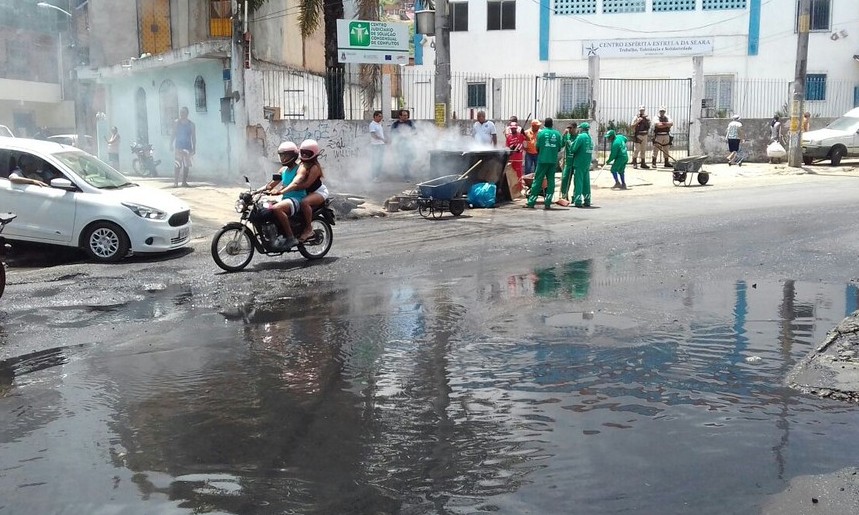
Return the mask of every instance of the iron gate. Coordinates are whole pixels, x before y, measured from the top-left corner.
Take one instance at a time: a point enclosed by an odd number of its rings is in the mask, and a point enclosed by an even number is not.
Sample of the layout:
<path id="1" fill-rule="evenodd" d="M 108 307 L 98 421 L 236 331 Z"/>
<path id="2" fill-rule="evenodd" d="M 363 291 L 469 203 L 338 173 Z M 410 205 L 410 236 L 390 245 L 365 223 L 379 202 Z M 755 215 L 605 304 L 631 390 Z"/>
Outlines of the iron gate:
<path id="1" fill-rule="evenodd" d="M 637 116 L 639 106 L 644 105 L 647 113 L 654 123 L 660 107 L 665 106 L 667 115 L 673 120 L 672 134 L 673 142 L 670 153 L 673 158 L 678 159 L 689 155 L 689 129 L 691 117 L 692 79 L 604 79 L 600 78 L 599 87 L 600 115 L 599 125 L 601 137 L 609 127 L 630 136 L 629 124 Z M 652 141 L 648 141 L 647 150 L 647 160 L 649 163 L 653 146 Z"/>

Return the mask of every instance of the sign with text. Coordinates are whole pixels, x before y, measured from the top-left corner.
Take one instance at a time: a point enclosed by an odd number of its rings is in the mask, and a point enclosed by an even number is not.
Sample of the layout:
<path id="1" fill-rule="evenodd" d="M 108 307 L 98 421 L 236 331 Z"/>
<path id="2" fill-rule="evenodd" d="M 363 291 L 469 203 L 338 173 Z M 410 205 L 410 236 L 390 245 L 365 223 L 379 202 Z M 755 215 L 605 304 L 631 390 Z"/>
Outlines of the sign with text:
<path id="1" fill-rule="evenodd" d="M 686 38 L 632 39 L 606 40 L 587 40 L 582 42 L 582 57 L 598 56 L 602 58 L 672 57 L 713 55 L 714 38 L 710 37 L 695 38 Z"/>
<path id="2" fill-rule="evenodd" d="M 436 103 L 434 115 L 435 123 L 437 127 L 446 127 L 447 107 L 445 103 Z"/>
<path id="3" fill-rule="evenodd" d="M 338 59 L 340 63 L 397 64 L 409 64 L 409 29 L 408 24 L 395 22 L 386 22 L 359 20 L 346 20 L 338 19 L 337 26 Z"/>

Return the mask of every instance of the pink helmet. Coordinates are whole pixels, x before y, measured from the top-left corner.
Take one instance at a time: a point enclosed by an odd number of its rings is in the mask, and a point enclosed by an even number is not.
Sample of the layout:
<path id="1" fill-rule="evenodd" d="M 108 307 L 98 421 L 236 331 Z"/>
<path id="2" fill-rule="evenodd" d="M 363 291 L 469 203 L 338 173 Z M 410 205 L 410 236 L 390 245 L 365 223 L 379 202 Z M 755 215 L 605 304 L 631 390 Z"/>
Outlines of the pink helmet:
<path id="1" fill-rule="evenodd" d="M 286 153 L 292 153 L 299 154 L 299 149 L 295 143 L 290 141 L 283 141 L 279 146 L 277 150 L 277 154 Z"/>
<path id="2" fill-rule="evenodd" d="M 306 139 L 301 143 L 300 148 L 300 159 L 303 161 L 308 161 L 313 159 L 317 157 L 320 151 L 319 145 L 317 141 L 312 139 Z"/>

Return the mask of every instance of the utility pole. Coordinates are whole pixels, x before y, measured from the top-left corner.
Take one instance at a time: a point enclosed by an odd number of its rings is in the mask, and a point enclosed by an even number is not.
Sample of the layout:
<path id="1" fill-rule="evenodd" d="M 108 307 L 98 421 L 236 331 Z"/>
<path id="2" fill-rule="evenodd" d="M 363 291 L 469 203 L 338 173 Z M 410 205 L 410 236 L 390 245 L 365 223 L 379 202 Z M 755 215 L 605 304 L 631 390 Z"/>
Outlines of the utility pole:
<path id="1" fill-rule="evenodd" d="M 796 168 L 801 167 L 803 163 L 802 148 L 802 120 L 806 90 L 806 81 L 808 48 L 810 21 L 810 0 L 800 0 L 798 23 L 798 39 L 796 60 L 795 77 L 791 107 L 790 140 L 790 152 L 788 158 L 788 166 Z"/>
<path id="2" fill-rule="evenodd" d="M 436 0 L 435 19 L 435 64 L 436 68 L 435 87 L 435 121 L 437 126 L 446 127 L 451 116 L 450 109 L 451 76 L 450 59 L 450 43 L 449 4 L 448 0 Z"/>

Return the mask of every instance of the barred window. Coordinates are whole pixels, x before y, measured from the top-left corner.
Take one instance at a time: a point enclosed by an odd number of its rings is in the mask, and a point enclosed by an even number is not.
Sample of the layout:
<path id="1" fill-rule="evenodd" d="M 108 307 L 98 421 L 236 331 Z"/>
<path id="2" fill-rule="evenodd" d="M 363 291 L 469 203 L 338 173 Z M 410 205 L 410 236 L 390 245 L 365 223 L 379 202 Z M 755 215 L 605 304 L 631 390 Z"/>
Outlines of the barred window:
<path id="1" fill-rule="evenodd" d="M 450 9 L 449 13 L 450 31 L 468 31 L 468 2 L 452 2 L 448 4 Z"/>
<path id="2" fill-rule="evenodd" d="M 566 113 L 571 113 L 584 107 L 587 108 L 589 103 L 588 96 L 589 79 L 585 78 L 579 79 L 566 79 L 561 83 L 560 96 L 560 102 L 559 111 Z"/>
<path id="3" fill-rule="evenodd" d="M 487 106 L 486 101 L 486 83 L 469 83 L 467 86 L 467 108 L 484 108 Z"/>
<path id="4" fill-rule="evenodd" d="M 694 11 L 695 9 L 696 0 L 653 0 L 653 12 L 679 11 Z"/>
<path id="5" fill-rule="evenodd" d="M 715 10 L 738 9 L 745 9 L 747 5 L 747 0 L 702 0 L 702 10 Z"/>
<path id="6" fill-rule="evenodd" d="M 725 117 L 733 111 L 733 95 L 734 75 L 712 75 L 710 76 L 705 76 L 705 101 L 715 111 L 711 116 L 720 117 Z"/>
<path id="7" fill-rule="evenodd" d="M 830 4 L 831 0 L 811 0 L 810 5 L 810 20 L 809 31 L 830 31 L 831 6 Z M 797 0 L 796 29 L 798 33 L 798 29 L 800 10 L 800 0 Z"/>
<path id="8" fill-rule="evenodd" d="M 201 76 L 197 76 L 195 80 L 195 104 L 197 112 L 207 112 L 207 106 L 206 85 L 204 80 Z"/>
<path id="9" fill-rule="evenodd" d="M 805 99 L 811 101 L 819 101 L 826 100 L 826 84 L 827 74 L 806 74 L 806 86 Z"/>
<path id="10" fill-rule="evenodd" d="M 603 0 L 603 13 L 620 13 L 645 12 L 645 0 Z"/>
<path id="11" fill-rule="evenodd" d="M 597 0 L 554 0 L 554 14 L 559 15 L 571 15 L 594 14 L 597 12 Z"/>

